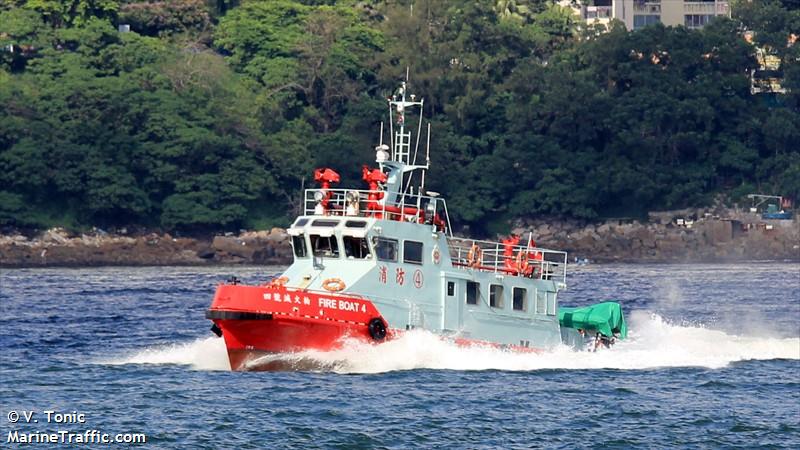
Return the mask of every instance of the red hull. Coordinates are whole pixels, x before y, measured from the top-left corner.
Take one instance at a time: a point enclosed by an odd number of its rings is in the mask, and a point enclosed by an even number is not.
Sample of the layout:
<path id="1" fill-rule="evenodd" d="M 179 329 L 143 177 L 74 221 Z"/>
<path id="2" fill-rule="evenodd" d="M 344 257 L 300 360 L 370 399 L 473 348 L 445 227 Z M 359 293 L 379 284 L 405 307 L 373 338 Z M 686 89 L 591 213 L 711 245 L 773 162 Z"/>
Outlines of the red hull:
<path id="1" fill-rule="evenodd" d="M 346 324 L 328 321 L 321 322 L 310 319 L 275 318 L 262 320 L 218 320 L 214 321 L 221 330 L 225 341 L 232 370 L 247 370 L 259 368 L 255 360 L 260 359 L 269 354 L 299 352 L 305 350 L 316 350 L 327 351 L 340 348 L 345 337 L 354 337 L 368 341 L 372 340 L 367 330 L 367 325 Z"/>
<path id="2" fill-rule="evenodd" d="M 282 370 L 304 368 L 302 361 L 273 359 L 270 355 L 293 353 L 308 350 L 330 351 L 341 348 L 346 338 L 354 338 L 366 342 L 377 343 L 398 336 L 401 332 L 394 330 L 387 330 L 385 321 L 370 301 L 356 295 L 305 291 L 279 286 L 260 286 L 220 285 L 207 315 L 219 329 L 225 340 L 231 368 L 235 370 Z M 489 346 L 504 350 L 524 352 L 540 352 L 534 348 L 454 338 L 448 340 L 459 346 Z"/>
<path id="3" fill-rule="evenodd" d="M 220 285 L 207 315 L 221 331 L 225 341 L 232 370 L 248 370 L 262 368 L 254 361 L 268 354 L 288 353 L 311 349 L 325 351 L 340 348 L 345 338 L 354 338 L 370 342 L 378 342 L 387 338 L 386 323 L 371 302 L 358 296 L 306 291 L 278 286 L 258 286 Z"/>

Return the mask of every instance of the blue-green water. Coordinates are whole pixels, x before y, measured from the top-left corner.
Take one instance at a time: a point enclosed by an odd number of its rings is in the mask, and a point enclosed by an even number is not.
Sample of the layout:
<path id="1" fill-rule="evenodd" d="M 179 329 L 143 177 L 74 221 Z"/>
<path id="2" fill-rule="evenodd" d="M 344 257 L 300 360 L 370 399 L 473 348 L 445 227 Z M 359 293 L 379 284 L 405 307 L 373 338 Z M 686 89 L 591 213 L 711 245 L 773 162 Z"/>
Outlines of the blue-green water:
<path id="1" fill-rule="evenodd" d="M 0 448 L 53 448 L 48 445 L 8 444 L 9 433 L 69 432 L 144 433 L 148 442 L 135 448 L 589 448 L 739 447 L 800 448 L 800 264 L 738 265 L 608 265 L 577 268 L 569 276 L 570 289 L 562 295 L 562 305 L 578 305 L 612 298 L 621 301 L 631 326 L 630 339 L 611 350 L 590 354 L 559 349 L 540 355 L 510 354 L 495 350 L 454 348 L 425 333 L 414 333 L 383 346 L 352 346 L 331 354 L 310 353 L 302 356 L 318 362 L 319 371 L 291 373 L 232 373 L 227 370 L 223 343 L 209 332 L 210 323 L 203 318 L 217 282 L 236 274 L 245 281 L 260 282 L 280 268 L 135 268 L 4 270 L 0 275 L 0 422 Z M 46 423 L 46 411 L 84 413 L 85 423 Z M 33 411 L 31 423 L 7 421 L 11 412 Z M 97 444 L 80 448 L 116 446 Z"/>

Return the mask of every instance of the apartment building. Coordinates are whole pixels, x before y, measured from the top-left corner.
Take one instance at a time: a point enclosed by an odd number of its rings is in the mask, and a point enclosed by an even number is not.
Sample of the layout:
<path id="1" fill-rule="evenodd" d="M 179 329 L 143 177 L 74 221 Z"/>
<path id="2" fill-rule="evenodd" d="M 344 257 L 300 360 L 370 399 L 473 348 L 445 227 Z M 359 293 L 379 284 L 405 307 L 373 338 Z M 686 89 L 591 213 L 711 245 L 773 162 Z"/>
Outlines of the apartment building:
<path id="1" fill-rule="evenodd" d="M 730 6 L 728 0 L 582 0 L 574 6 L 587 23 L 608 24 L 612 19 L 617 19 L 624 23 L 628 30 L 634 30 L 656 23 L 661 23 L 667 26 L 673 26 L 682 25 L 688 28 L 701 28 L 717 16 L 725 16 L 730 17 Z"/>

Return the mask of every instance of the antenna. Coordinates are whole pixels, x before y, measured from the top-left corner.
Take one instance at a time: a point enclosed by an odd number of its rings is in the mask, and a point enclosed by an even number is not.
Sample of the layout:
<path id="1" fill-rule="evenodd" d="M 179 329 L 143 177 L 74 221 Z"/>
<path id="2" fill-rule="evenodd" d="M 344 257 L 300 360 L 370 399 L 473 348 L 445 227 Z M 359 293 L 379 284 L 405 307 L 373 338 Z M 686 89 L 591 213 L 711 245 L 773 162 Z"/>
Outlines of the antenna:
<path id="1" fill-rule="evenodd" d="M 422 119 L 423 119 L 422 115 L 423 105 L 424 99 L 420 99 L 420 112 L 419 110 L 420 117 L 418 123 L 418 128 L 417 133 L 413 160 L 412 164 L 415 165 L 417 164 L 417 157 L 419 146 L 421 135 Z M 412 103 L 414 100 L 412 95 L 412 97 Z"/>
<path id="2" fill-rule="evenodd" d="M 430 167 L 430 158 L 429 154 L 430 150 L 430 143 L 431 125 L 428 121 L 427 128 L 427 134 L 426 157 L 426 167 Z M 424 192 L 425 179 L 425 175 L 428 169 L 422 170 L 420 192 Z"/>

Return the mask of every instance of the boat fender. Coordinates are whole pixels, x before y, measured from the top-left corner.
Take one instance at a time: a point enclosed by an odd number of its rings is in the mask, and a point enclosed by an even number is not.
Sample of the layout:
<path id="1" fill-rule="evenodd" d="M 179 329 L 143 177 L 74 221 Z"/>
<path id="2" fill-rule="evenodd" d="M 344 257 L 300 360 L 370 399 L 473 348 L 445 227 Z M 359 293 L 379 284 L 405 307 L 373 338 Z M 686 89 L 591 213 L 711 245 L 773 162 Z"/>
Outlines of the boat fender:
<path id="1" fill-rule="evenodd" d="M 222 331 L 216 323 L 214 323 L 211 328 L 211 331 L 218 337 L 222 337 L 223 333 Z"/>
<path id="2" fill-rule="evenodd" d="M 468 266 L 473 267 L 477 267 L 481 265 L 482 259 L 482 250 L 477 244 L 473 244 L 469 251 L 467 256 L 467 260 Z"/>
<path id="3" fill-rule="evenodd" d="M 374 318 L 369 321 L 368 326 L 368 331 L 372 339 L 379 342 L 385 339 L 387 333 L 386 326 L 384 322 L 381 318 Z"/>
<path id="4" fill-rule="evenodd" d="M 329 278 L 323 281 L 322 286 L 325 290 L 332 292 L 338 292 L 343 290 L 346 286 L 344 282 L 339 278 Z"/>

